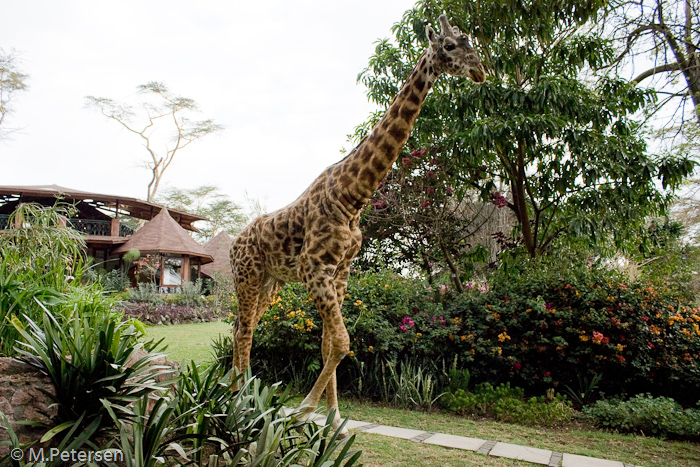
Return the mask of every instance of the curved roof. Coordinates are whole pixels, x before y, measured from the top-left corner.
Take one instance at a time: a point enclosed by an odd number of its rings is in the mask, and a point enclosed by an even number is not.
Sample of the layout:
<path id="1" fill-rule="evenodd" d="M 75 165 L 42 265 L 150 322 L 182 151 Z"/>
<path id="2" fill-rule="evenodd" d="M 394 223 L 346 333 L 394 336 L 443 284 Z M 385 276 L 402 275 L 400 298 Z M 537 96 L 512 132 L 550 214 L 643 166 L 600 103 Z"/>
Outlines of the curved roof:
<path id="1" fill-rule="evenodd" d="M 131 236 L 128 241 L 114 250 L 112 254 L 122 254 L 132 249 L 137 249 L 142 253 L 167 253 L 181 255 L 188 255 L 200 258 L 202 264 L 213 262 L 214 258 L 204 250 L 204 248 L 188 235 L 186 231 L 171 217 L 167 208 L 164 208 L 149 222 Z"/>
<path id="2" fill-rule="evenodd" d="M 55 185 L 36 185 L 34 186 L 0 186 L 0 206 L 15 201 L 19 198 L 31 199 L 52 198 L 60 196 L 67 200 L 81 201 L 100 209 L 115 212 L 118 207 L 119 212 L 140 219 L 151 220 L 163 209 L 161 205 L 129 197 L 91 193 Z M 184 228 L 191 231 L 199 232 L 191 223 L 207 219 L 203 217 L 172 209 L 170 216 L 180 225 Z"/>
<path id="3" fill-rule="evenodd" d="M 214 258 L 214 261 L 202 267 L 201 272 L 213 278 L 213 273 L 216 272 L 226 277 L 233 277 L 229 254 L 232 241 L 233 241 L 232 237 L 226 232 L 222 231 L 203 246 L 204 250 Z"/>

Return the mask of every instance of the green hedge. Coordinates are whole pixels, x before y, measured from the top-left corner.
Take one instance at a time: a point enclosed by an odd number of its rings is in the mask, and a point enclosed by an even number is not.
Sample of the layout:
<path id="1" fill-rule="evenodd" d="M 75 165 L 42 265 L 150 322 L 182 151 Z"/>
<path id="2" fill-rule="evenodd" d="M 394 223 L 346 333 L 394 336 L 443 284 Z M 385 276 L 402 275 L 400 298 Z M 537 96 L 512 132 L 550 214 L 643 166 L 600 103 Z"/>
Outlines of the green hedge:
<path id="1" fill-rule="evenodd" d="M 643 392 L 672 397 L 684 403 L 696 401 L 694 390 L 700 384 L 700 313 L 668 286 L 648 283 L 628 283 L 613 271 L 582 266 L 561 272 L 535 271 L 487 284 L 469 284 L 465 293 L 457 294 L 444 286 L 433 287 L 385 272 L 352 276 L 343 307 L 345 321 L 351 337 L 351 355 L 339 367 L 339 385 L 356 394 L 373 396 L 381 383 L 380 362 L 408 359 L 420 361 L 446 384 L 448 367 L 457 359 L 457 367 L 469 369 L 474 382 L 509 383 L 526 388 L 529 393 L 540 394 L 552 387 L 563 390 L 565 384 L 578 391 L 579 382 L 600 373 L 600 388 L 607 396 Z M 321 323 L 313 304 L 301 286 L 291 285 L 283 289 L 256 329 L 253 351 L 255 370 L 274 379 L 312 383 L 321 365 L 320 345 Z"/>

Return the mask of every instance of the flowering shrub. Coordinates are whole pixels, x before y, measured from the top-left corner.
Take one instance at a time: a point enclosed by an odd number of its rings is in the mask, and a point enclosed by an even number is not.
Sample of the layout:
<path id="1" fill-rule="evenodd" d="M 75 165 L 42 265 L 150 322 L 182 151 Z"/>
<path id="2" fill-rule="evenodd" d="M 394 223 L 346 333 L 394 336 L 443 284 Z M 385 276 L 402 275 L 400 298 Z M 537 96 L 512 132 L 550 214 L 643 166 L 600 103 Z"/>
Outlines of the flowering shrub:
<path id="1" fill-rule="evenodd" d="M 351 352 L 338 369 L 339 385 L 355 394 L 373 396 L 380 392 L 382 375 L 378 369 L 386 361 L 397 362 L 409 357 L 420 361 L 446 386 L 450 382 L 444 368 L 457 359 L 459 368 L 468 368 L 474 382 L 506 383 L 524 387 L 528 393 L 541 394 L 553 387 L 562 392 L 566 385 L 576 390 L 582 375 L 601 374 L 598 389 L 608 395 L 645 392 L 672 397 L 683 403 L 695 403 L 695 390 L 700 384 L 700 311 L 690 306 L 669 287 L 650 283 L 630 284 L 615 273 L 582 265 L 562 272 L 532 271 L 519 277 L 493 281 L 490 287 L 483 284 L 472 284 L 460 295 L 444 286 L 427 286 L 417 280 L 402 278 L 387 272 L 352 276 L 342 309 L 351 340 Z M 257 327 L 253 350 L 255 370 L 288 380 L 308 371 L 304 377 L 313 383 L 321 366 L 321 322 L 315 307 L 300 285 L 291 285 L 282 290 Z"/>
<path id="2" fill-rule="evenodd" d="M 562 273 L 539 273 L 532 271 L 515 280 L 496 282 L 491 292 L 479 295 L 463 294 L 450 302 L 446 312 L 460 322 L 451 339 L 453 352 L 460 355 L 477 380 L 497 382 L 512 381 L 541 393 L 546 388 L 575 382 L 580 374 L 601 374 L 600 389 L 608 394 L 633 393 L 644 391 L 675 397 L 686 402 L 695 402 L 693 390 L 700 382 L 700 311 L 688 305 L 670 288 L 649 283 L 629 284 L 611 271 L 581 267 Z"/>

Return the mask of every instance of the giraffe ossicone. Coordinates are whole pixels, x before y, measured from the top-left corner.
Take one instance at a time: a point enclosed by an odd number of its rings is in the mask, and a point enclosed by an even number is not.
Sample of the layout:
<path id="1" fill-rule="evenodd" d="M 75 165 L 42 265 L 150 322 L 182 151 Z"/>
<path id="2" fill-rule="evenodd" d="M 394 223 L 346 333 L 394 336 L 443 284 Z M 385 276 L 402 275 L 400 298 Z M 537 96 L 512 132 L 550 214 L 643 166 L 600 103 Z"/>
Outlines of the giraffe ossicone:
<path id="1" fill-rule="evenodd" d="M 302 403 L 302 410 L 309 413 L 316 409 L 324 390 L 327 398 L 327 410 L 335 412 L 333 427 L 338 428 L 342 422 L 338 409 L 335 369 L 350 350 L 350 339 L 341 314 L 351 262 L 359 251 L 361 242 L 359 219 L 361 212 L 398 157 L 410 134 L 425 98 L 436 79 L 443 73 L 469 78 L 478 83 L 485 81 L 485 71 L 475 51 L 470 47 L 468 39 L 442 15 L 439 19 L 442 34 L 438 34 L 429 26 L 425 27 L 429 45 L 383 117 L 366 137 L 342 160 L 326 169 L 299 198 L 286 207 L 255 219 L 233 240 L 230 255 L 239 309 L 234 330 L 233 367 L 242 373 L 248 368 L 254 328 L 283 284 L 289 282 L 301 282 L 313 300 L 323 322 L 322 346 L 323 368 L 313 387 Z"/>

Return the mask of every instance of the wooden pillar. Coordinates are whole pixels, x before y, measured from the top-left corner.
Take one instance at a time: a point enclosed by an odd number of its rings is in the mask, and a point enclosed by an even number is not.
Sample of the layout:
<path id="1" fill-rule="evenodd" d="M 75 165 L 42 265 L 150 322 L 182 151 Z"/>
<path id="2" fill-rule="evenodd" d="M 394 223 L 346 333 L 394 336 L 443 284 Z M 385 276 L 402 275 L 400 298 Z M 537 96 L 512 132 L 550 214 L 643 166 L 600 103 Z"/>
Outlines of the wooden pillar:
<path id="1" fill-rule="evenodd" d="M 120 228 L 119 221 L 119 212 L 120 204 L 118 200 L 117 199 L 115 211 L 115 216 L 111 221 L 110 232 L 110 236 L 118 237 Z"/>
<path id="2" fill-rule="evenodd" d="M 182 283 L 189 282 L 191 274 L 190 273 L 190 259 L 189 255 L 183 255 L 181 266 L 181 275 Z"/>
<path id="3" fill-rule="evenodd" d="M 163 287 L 164 283 L 165 269 L 165 257 L 161 255 L 160 262 L 160 287 Z"/>
<path id="4" fill-rule="evenodd" d="M 111 221 L 110 232 L 110 236 L 118 237 L 119 235 L 120 226 L 119 223 L 119 219 L 117 218 L 112 218 Z"/>

